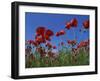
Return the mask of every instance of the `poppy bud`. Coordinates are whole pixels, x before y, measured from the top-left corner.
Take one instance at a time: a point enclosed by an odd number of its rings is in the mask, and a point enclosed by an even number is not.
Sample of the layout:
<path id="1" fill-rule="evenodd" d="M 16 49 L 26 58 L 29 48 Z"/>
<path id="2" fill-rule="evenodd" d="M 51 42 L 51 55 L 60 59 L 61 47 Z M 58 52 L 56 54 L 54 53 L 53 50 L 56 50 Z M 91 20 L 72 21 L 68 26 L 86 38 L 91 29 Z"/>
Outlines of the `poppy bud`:
<path id="1" fill-rule="evenodd" d="M 56 49 L 56 46 L 53 46 L 53 49 Z"/>
<path id="2" fill-rule="evenodd" d="M 61 34 L 58 32 L 57 31 L 56 36 L 59 36 Z"/>
<path id="3" fill-rule="evenodd" d="M 60 35 L 64 35 L 65 33 L 64 29 L 63 31 L 62 29 L 59 33 Z"/>
<path id="4" fill-rule="evenodd" d="M 65 28 L 70 29 L 71 27 L 71 23 L 69 22 L 68 21 Z"/>
<path id="5" fill-rule="evenodd" d="M 85 29 L 89 29 L 89 20 L 87 20 L 83 22 L 83 26 Z"/>
<path id="6" fill-rule="evenodd" d="M 77 27 L 78 22 L 76 18 L 75 18 L 71 20 L 71 26 L 73 27 Z"/>

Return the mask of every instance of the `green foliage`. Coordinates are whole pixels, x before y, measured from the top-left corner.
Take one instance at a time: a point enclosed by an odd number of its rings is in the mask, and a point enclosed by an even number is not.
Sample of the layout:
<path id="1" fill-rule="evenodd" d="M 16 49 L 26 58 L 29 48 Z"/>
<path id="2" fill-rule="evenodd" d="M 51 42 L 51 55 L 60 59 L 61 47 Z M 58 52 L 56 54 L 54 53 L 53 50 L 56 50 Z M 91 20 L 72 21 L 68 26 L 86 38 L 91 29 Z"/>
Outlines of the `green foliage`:
<path id="1" fill-rule="evenodd" d="M 65 51 L 67 50 L 60 50 L 58 57 L 54 58 L 48 57 L 49 56 L 41 58 L 40 57 L 38 53 L 35 53 L 35 59 L 34 60 L 28 59 L 26 62 L 26 68 L 42 67 L 55 67 L 60 66 L 58 67 L 63 66 L 74 66 L 85 65 L 89 65 L 89 51 L 85 51 L 85 52 L 82 50 L 80 50 L 78 54 L 75 56 L 73 56 L 72 52 L 69 50 Z"/>

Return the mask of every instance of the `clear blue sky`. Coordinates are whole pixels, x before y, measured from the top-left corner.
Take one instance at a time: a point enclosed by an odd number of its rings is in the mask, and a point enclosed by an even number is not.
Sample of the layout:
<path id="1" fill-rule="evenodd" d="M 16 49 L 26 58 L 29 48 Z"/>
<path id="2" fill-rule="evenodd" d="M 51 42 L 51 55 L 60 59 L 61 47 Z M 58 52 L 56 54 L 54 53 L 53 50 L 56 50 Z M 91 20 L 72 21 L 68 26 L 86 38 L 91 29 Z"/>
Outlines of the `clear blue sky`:
<path id="1" fill-rule="evenodd" d="M 36 13 L 26 12 L 25 15 L 25 40 L 30 40 L 34 39 L 35 35 L 35 31 L 38 26 L 43 26 L 48 28 L 49 29 L 50 29 L 55 33 L 63 29 L 65 30 L 65 26 L 66 22 L 70 21 L 71 19 L 76 18 L 78 20 L 78 24 L 77 28 L 73 29 L 76 34 L 78 38 L 78 42 L 80 42 L 82 40 L 88 39 L 89 37 L 89 31 L 85 32 L 87 33 L 82 34 L 81 35 L 79 31 L 82 27 L 83 20 L 84 21 L 89 19 L 89 16 L 87 15 L 81 15 L 77 14 L 79 15 L 64 14 L 58 14 L 42 13 Z M 55 36 L 53 36 L 51 41 L 52 43 L 53 44 L 57 46 L 58 44 L 61 40 L 65 42 L 66 42 L 67 39 L 74 39 L 74 36 L 72 32 L 72 28 L 71 30 L 67 30 L 66 28 L 66 36 L 59 37 L 59 38 Z"/>

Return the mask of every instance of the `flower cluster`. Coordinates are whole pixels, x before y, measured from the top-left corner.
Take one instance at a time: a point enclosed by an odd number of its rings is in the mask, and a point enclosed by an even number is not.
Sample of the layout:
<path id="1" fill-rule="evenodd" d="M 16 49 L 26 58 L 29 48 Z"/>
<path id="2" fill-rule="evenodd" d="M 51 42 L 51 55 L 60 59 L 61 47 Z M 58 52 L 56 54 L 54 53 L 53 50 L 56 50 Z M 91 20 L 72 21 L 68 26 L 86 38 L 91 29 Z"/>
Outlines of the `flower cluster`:
<path id="1" fill-rule="evenodd" d="M 75 18 L 74 18 L 69 22 L 67 22 L 65 28 L 69 29 L 68 30 L 72 27 L 77 27 L 78 23 L 77 19 Z"/>
<path id="2" fill-rule="evenodd" d="M 56 55 L 52 50 L 59 48 L 55 45 L 52 45 L 52 38 L 53 36 L 63 39 L 60 37 L 65 36 L 66 40 L 62 41 L 59 42 L 59 43 L 63 48 L 64 44 L 67 49 L 71 49 L 72 58 L 74 61 L 75 63 L 77 60 L 77 53 L 78 55 L 81 48 L 83 49 L 84 48 L 89 48 L 89 39 L 83 40 L 79 42 L 77 38 L 76 40 L 77 36 L 76 37 L 75 32 L 73 31 L 71 31 L 75 33 L 74 34 L 75 38 L 70 40 L 70 39 L 66 37 L 67 33 L 67 30 L 71 30 L 71 29 L 75 30 L 78 26 L 78 20 L 75 18 L 71 19 L 70 21 L 66 23 L 64 28 L 61 29 L 61 30 L 54 33 L 54 32 L 46 27 L 41 26 L 37 27 L 34 37 L 35 38 L 31 40 L 27 40 L 26 43 L 26 51 L 25 49 L 26 54 L 30 54 L 31 58 L 31 59 L 35 60 L 36 58 L 36 56 L 34 56 L 36 52 L 38 52 L 37 55 L 38 53 L 41 59 L 42 59 L 46 57 L 51 58 L 53 58 L 54 59 Z M 80 30 L 82 33 L 84 29 L 85 30 L 89 29 L 89 20 L 84 20 L 86 21 L 83 21 L 82 25 L 82 29 Z M 44 62 L 47 64 L 50 62 L 47 60 Z M 36 50 L 33 52 L 32 49 Z M 69 44 L 70 48 L 68 48 L 68 46 Z M 66 41 L 65 43 L 63 42 Z M 59 52 L 59 49 L 58 50 Z"/>

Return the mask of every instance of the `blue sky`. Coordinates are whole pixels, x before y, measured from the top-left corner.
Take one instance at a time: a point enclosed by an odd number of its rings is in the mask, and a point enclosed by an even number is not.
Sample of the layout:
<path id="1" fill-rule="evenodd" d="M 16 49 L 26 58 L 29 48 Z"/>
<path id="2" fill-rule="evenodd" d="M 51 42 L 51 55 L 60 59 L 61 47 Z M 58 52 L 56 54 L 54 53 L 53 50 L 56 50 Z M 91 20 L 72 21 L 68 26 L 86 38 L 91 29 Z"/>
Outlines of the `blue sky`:
<path id="1" fill-rule="evenodd" d="M 89 19 L 89 16 L 87 15 L 75 15 L 71 14 L 73 15 L 69 14 L 58 14 L 54 13 L 56 14 L 44 13 L 36 13 L 26 12 L 25 15 L 25 40 L 34 40 L 36 28 L 40 26 L 43 26 L 49 29 L 50 29 L 55 33 L 63 29 L 66 30 L 66 35 L 63 36 L 58 38 L 59 37 L 53 36 L 51 41 L 53 45 L 56 45 L 57 46 L 59 42 L 64 41 L 65 43 L 67 39 L 73 39 L 75 38 L 72 31 L 74 31 L 74 32 L 78 38 L 78 42 L 80 42 L 82 40 L 88 39 L 89 37 L 89 31 L 86 31 L 86 33 L 79 34 L 81 33 L 79 31 L 82 27 L 83 20 L 84 21 Z M 76 18 L 78 20 L 78 24 L 77 28 L 74 29 L 74 28 L 70 30 L 65 29 L 65 26 L 66 22 L 72 21 L 70 20 L 74 18 Z"/>

